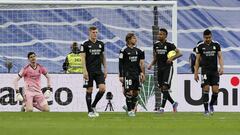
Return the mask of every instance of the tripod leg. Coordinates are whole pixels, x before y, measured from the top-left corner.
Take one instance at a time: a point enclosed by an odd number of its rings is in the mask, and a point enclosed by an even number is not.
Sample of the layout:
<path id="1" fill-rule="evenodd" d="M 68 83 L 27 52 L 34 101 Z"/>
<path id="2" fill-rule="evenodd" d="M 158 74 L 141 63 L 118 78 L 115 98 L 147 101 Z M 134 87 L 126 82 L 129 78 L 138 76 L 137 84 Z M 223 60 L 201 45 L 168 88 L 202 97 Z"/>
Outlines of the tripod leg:
<path id="1" fill-rule="evenodd" d="M 106 105 L 105 111 L 107 111 L 107 110 L 109 103 Z"/>
<path id="2" fill-rule="evenodd" d="M 110 101 L 110 111 L 114 111 L 112 103 Z"/>

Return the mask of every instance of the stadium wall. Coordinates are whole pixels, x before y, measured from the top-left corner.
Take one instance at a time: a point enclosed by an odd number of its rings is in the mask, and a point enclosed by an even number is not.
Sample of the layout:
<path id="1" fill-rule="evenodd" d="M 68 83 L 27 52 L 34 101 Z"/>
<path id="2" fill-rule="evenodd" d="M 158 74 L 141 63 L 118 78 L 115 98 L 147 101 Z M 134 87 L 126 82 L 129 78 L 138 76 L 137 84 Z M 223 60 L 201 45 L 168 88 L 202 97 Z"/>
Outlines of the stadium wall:
<path id="1" fill-rule="evenodd" d="M 85 91 L 82 87 L 83 83 L 82 75 L 76 74 L 52 74 L 51 77 L 52 78 L 53 94 L 52 98 L 48 100 L 50 105 L 51 111 L 58 112 L 82 112 L 87 111 L 85 100 Z M 178 80 L 178 84 L 177 89 L 173 89 L 172 92 L 174 99 L 179 102 L 179 111 L 184 112 L 198 112 L 203 111 L 203 107 L 201 104 L 201 93 L 200 82 L 198 83 L 195 82 L 192 74 L 178 74 L 177 78 Z M 240 85 L 239 83 L 240 79 L 240 75 L 232 74 L 229 74 L 221 76 L 220 85 L 221 91 L 219 95 L 218 105 L 215 108 L 216 111 L 227 112 L 236 112 L 240 111 L 240 103 L 239 99 L 240 95 Z M 17 77 L 16 74 L 1 74 L 2 80 L 0 87 L 0 111 L 19 111 L 22 103 L 14 101 L 13 78 Z M 118 112 L 125 111 L 121 108 L 125 103 L 125 99 L 122 93 L 121 83 L 119 82 L 117 74 L 109 74 L 106 81 L 107 88 L 107 92 L 110 91 L 112 92 L 113 96 L 112 102 L 114 110 Z M 143 94 L 144 104 L 146 106 L 139 105 L 138 108 L 139 111 L 153 111 L 154 105 L 154 99 L 155 99 L 153 94 L 149 94 L 150 96 Z M 108 102 L 104 96 L 97 106 L 98 111 L 104 111 L 106 106 Z M 144 88 L 145 93 L 155 93 L 150 91 L 152 88 L 147 80 L 145 85 L 144 83 L 145 90 Z M 171 105 L 167 103 L 166 111 L 172 111 Z M 42 81 L 43 85 L 41 86 L 46 86 L 46 81 L 43 76 Z M 21 88 L 23 85 L 23 79 L 19 83 Z M 96 94 L 96 90 L 95 90 L 93 94 Z"/>

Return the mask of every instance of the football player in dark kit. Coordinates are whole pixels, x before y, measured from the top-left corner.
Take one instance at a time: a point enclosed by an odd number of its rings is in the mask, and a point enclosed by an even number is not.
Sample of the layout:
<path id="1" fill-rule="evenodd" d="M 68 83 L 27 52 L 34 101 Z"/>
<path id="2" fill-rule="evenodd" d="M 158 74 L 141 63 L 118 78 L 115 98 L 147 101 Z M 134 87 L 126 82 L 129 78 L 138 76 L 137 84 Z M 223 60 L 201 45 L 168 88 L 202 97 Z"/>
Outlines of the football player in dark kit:
<path id="1" fill-rule="evenodd" d="M 150 70 L 152 66 L 153 65 L 157 63 L 157 67 L 158 83 L 159 88 L 161 91 L 163 95 L 162 101 L 161 105 L 157 111 L 161 113 L 165 112 L 164 111 L 164 109 L 167 99 L 171 103 L 173 107 L 173 111 L 176 112 L 177 110 L 178 103 L 174 101 L 170 95 L 169 90 L 171 87 L 171 83 L 173 72 L 173 60 L 182 56 L 179 49 L 178 50 L 174 44 L 167 41 L 167 37 L 168 33 L 166 29 L 165 28 L 161 28 L 159 31 L 159 41 L 157 41 L 154 45 L 154 54 L 152 62 L 149 64 L 148 69 Z M 169 58 L 167 56 L 170 51 L 175 51 L 176 53 L 175 55 Z"/>
<path id="2" fill-rule="evenodd" d="M 204 115 L 208 116 L 209 114 L 208 106 L 209 98 L 209 90 L 211 85 L 212 91 L 212 97 L 210 103 L 210 114 L 213 114 L 214 110 L 213 106 L 216 101 L 217 101 L 219 89 L 219 75 L 223 75 L 223 59 L 220 46 L 219 43 L 212 40 L 212 35 L 211 31 L 207 29 L 203 33 L 204 42 L 199 43 L 196 49 L 196 53 L 197 53 L 196 57 L 195 70 L 194 74 L 194 78 L 197 82 L 199 79 L 198 74 L 199 64 L 201 59 L 201 68 L 202 66 L 201 73 L 201 82 L 202 82 L 201 86 L 203 89 L 203 101 L 205 112 L 204 110 Z M 218 68 L 218 62 L 220 66 L 219 70 Z"/>
<path id="3" fill-rule="evenodd" d="M 81 53 L 83 64 L 83 74 L 85 81 L 84 87 L 87 89 L 86 92 L 86 99 L 88 111 L 88 116 L 91 117 L 98 117 L 99 115 L 96 111 L 96 106 L 99 100 L 101 99 L 105 92 L 106 88 L 105 83 L 105 79 L 107 76 L 107 71 L 106 58 L 104 52 L 104 43 L 101 41 L 97 40 L 98 29 L 94 26 L 93 26 L 89 28 L 89 40 L 85 41 L 81 46 Z M 96 95 L 95 99 L 92 104 L 92 99 L 93 83 L 94 79 L 99 90 Z M 101 67 L 101 66 L 103 65 L 104 71 L 103 73 Z"/>
<path id="4" fill-rule="evenodd" d="M 120 50 L 119 59 L 119 78 L 120 80 L 123 84 L 126 100 L 128 115 L 128 116 L 133 117 L 136 115 L 135 113 L 135 109 L 136 103 L 137 105 L 139 91 L 141 87 L 141 83 L 143 83 L 145 79 L 145 75 L 144 62 L 145 56 L 144 51 L 136 47 L 137 39 L 137 38 L 134 33 L 128 33 L 126 36 L 126 46 L 124 47 Z"/>

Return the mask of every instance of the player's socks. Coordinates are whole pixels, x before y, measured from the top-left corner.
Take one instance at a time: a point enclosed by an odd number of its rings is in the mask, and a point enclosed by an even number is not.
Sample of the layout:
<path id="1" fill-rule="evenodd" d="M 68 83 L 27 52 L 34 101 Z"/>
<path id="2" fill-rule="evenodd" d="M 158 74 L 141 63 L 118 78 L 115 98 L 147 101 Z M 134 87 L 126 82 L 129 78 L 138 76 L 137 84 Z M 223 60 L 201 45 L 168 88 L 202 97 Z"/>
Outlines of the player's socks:
<path id="1" fill-rule="evenodd" d="M 210 106 L 213 106 L 215 102 L 216 102 L 218 97 L 218 93 L 213 93 L 212 96 L 210 103 Z"/>
<path id="2" fill-rule="evenodd" d="M 131 107 L 132 110 L 135 109 L 138 99 L 138 96 L 133 96 L 132 99 L 132 109 Z"/>
<path id="3" fill-rule="evenodd" d="M 132 110 L 132 96 L 130 95 L 126 95 L 126 100 L 127 110 L 130 111 Z"/>
<path id="4" fill-rule="evenodd" d="M 96 107 L 96 105 L 100 99 L 101 99 L 104 94 L 104 92 L 97 91 L 99 92 L 97 93 L 94 101 L 94 103 L 93 101 L 92 107 Z"/>
<path id="5" fill-rule="evenodd" d="M 155 90 L 155 107 L 154 111 L 158 111 L 160 107 L 161 103 L 161 91 L 159 90 Z"/>
<path id="6" fill-rule="evenodd" d="M 163 97 L 161 107 L 164 108 L 167 100 L 168 99 L 168 95 L 169 95 L 168 91 L 163 91 L 162 94 L 163 92 Z"/>
<path id="7" fill-rule="evenodd" d="M 86 100 L 88 111 L 88 112 L 92 112 L 91 101 L 92 103 L 92 93 L 90 93 L 86 92 Z"/>
<path id="8" fill-rule="evenodd" d="M 203 92 L 203 99 L 204 107 L 205 111 L 208 111 L 208 105 L 209 97 L 209 93 L 207 92 Z"/>
<path id="9" fill-rule="evenodd" d="M 168 93 L 168 100 L 172 105 L 174 102 L 174 101 L 169 93 L 169 90 Z"/>

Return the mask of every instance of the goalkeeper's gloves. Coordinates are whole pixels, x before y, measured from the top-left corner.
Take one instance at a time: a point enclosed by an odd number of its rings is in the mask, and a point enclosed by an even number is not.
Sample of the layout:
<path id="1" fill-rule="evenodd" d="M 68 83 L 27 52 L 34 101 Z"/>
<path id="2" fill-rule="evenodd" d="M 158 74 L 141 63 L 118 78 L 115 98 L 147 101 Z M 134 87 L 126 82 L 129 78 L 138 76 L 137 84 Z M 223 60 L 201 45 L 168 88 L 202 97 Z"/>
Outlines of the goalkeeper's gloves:
<path id="1" fill-rule="evenodd" d="M 23 101 L 23 97 L 19 91 L 20 90 L 16 90 L 16 101 Z"/>
<path id="2" fill-rule="evenodd" d="M 48 88 L 44 93 L 44 97 L 47 99 L 51 97 L 52 93 L 52 88 L 48 87 Z"/>

